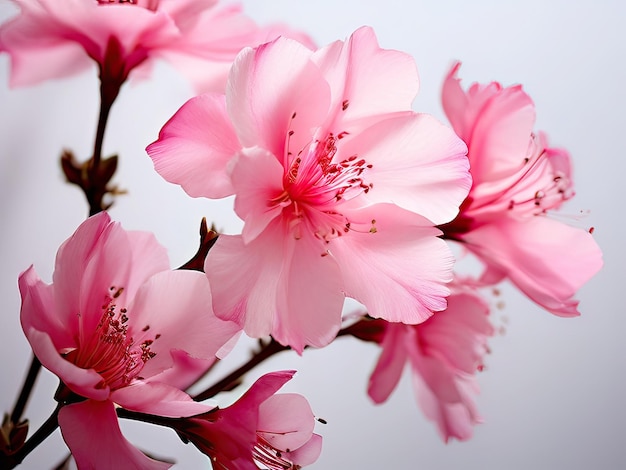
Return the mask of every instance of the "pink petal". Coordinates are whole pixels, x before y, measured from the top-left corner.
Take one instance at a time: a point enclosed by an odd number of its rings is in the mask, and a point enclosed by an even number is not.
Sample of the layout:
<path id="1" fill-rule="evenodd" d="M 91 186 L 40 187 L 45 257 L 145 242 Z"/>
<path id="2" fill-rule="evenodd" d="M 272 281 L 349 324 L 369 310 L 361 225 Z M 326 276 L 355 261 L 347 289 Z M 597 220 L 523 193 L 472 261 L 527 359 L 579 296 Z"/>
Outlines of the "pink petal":
<path id="1" fill-rule="evenodd" d="M 172 366 L 174 361 L 170 351 L 181 350 L 193 357 L 208 359 L 213 358 L 218 350 L 240 329 L 235 323 L 221 320 L 214 316 L 211 305 L 212 301 L 209 284 L 205 275 L 201 272 L 185 270 L 163 271 L 153 276 L 139 290 L 132 305 L 128 307 L 129 327 L 137 344 L 147 340 L 154 340 L 149 349 L 156 355 L 147 361 L 141 372 L 142 377 L 148 378 Z"/>
<path id="2" fill-rule="evenodd" d="M 322 448 L 322 436 L 317 434 L 313 434 L 307 443 L 293 451 L 289 452 L 285 452 L 282 454 L 285 459 L 292 462 L 296 465 L 303 467 L 313 464 L 318 459 L 321 454 Z"/>
<path id="3" fill-rule="evenodd" d="M 111 394 L 110 400 L 129 410 L 166 417 L 178 418 L 183 417 L 187 417 L 207 412 L 215 407 L 209 404 L 196 402 L 187 394 L 179 389 L 163 383 L 153 382 L 147 382 L 138 380 L 125 387 L 114 390 Z"/>
<path id="4" fill-rule="evenodd" d="M 311 129 L 320 125 L 327 113 L 329 101 L 329 87 L 317 67 L 310 61 L 311 51 L 295 41 L 280 37 L 274 41 L 260 46 L 256 49 L 245 49 L 236 59 L 230 74 L 227 90 L 228 110 L 242 146 L 247 147 L 260 146 L 280 158 L 288 153 L 284 146 L 288 145 L 295 154 L 311 141 Z M 287 143 L 286 138 L 290 131 L 294 131 Z"/>
<path id="5" fill-rule="evenodd" d="M 409 332 L 411 327 L 401 324 L 388 324 L 385 333 L 384 339 L 381 345 L 382 351 L 375 368 L 369 380 L 368 394 L 373 401 L 378 404 L 382 403 L 387 400 L 399 382 L 407 359 L 406 350 L 406 343 L 415 337 Z"/>
<path id="6" fill-rule="evenodd" d="M 169 368 L 160 373 L 153 376 L 148 380 L 151 382 L 158 382 L 167 384 L 182 390 L 186 390 L 194 384 L 207 373 L 207 372 L 216 362 L 218 358 L 204 359 L 200 359 L 192 357 L 183 351 L 177 350 L 171 350 L 170 353 L 174 364 Z"/>
<path id="7" fill-rule="evenodd" d="M 274 448 L 286 452 L 300 448 L 311 438 L 315 424 L 315 418 L 307 399 L 300 394 L 278 394 L 271 396 L 259 405 L 259 411 L 257 433 Z"/>
<path id="8" fill-rule="evenodd" d="M 156 171 L 169 182 L 181 185 L 191 197 L 200 197 L 221 198 L 234 193 L 226 167 L 229 161 L 241 147 L 226 112 L 223 95 L 207 94 L 193 98 L 185 103 L 160 131 L 158 140 L 146 148 L 153 161 Z"/>
<path id="9" fill-rule="evenodd" d="M 366 196 L 374 202 L 391 202 L 425 217 L 437 225 L 450 221 L 458 214 L 459 207 L 467 195 L 471 185 L 466 145 L 449 128 L 430 116 L 422 114 L 407 113 L 380 121 L 351 138 L 342 141 L 341 151 L 344 156 L 357 154 L 373 166 L 366 175 L 374 187 Z"/>
<path id="10" fill-rule="evenodd" d="M 556 315 L 563 316 L 572 316 L 579 315 L 577 308 L 578 302 L 571 297 L 601 268 L 603 263 L 601 251 L 591 235 L 586 231 L 571 227 L 543 216 L 537 216 L 524 222 L 503 218 L 500 222 L 483 226 L 467 234 L 464 238 L 469 249 L 475 252 L 486 263 L 504 272 L 515 285 L 534 301 Z"/>
<path id="11" fill-rule="evenodd" d="M 435 422 L 442 438 L 446 443 L 451 436 L 464 442 L 473 436 L 473 426 L 482 422 L 469 391 L 472 386 L 469 382 L 474 380 L 472 378 L 458 377 L 455 385 L 449 384 L 450 387 L 456 387 L 456 396 L 459 400 L 442 400 L 439 394 L 441 388 L 433 390 L 428 384 L 424 382 L 418 373 L 413 373 L 414 386 L 420 407 L 428 419 Z"/>
<path id="12" fill-rule="evenodd" d="M 84 397 L 99 400 L 104 400 L 109 397 L 110 391 L 109 386 L 104 386 L 102 376 L 93 370 L 80 368 L 63 358 L 48 334 L 32 329 L 24 330 L 35 355 L 39 359 L 43 366 L 59 377 L 72 391 Z"/>
<path id="13" fill-rule="evenodd" d="M 330 249 L 341 269 L 347 295 L 364 304 L 371 316 L 391 321 L 413 324 L 422 322 L 435 312 L 444 309 L 449 291 L 445 285 L 452 279 L 453 256 L 445 242 L 437 237 L 440 233 L 428 220 L 391 204 L 377 204 L 351 214 L 352 230 L 348 235 L 333 240 Z M 366 226 L 371 220 L 374 233 L 364 230 L 354 230 L 358 225 Z"/>
<path id="14" fill-rule="evenodd" d="M 323 256 L 322 246 L 305 237 L 296 241 L 281 221 L 274 221 L 262 234 L 245 246 L 241 237 L 221 236 L 208 255 L 205 270 L 211 282 L 215 312 L 220 318 L 233 320 L 243 325 L 247 334 L 253 337 L 261 337 L 271 333 L 280 344 L 287 344 L 301 353 L 305 345 L 324 346 L 333 339 L 340 326 L 343 297 L 338 268 L 332 257 Z"/>
<path id="15" fill-rule="evenodd" d="M 283 191 L 283 179 L 284 169 L 275 156 L 265 150 L 257 147 L 245 149 L 233 160 L 232 179 L 236 194 L 234 207 L 236 212 L 245 222 L 242 234 L 243 241 L 247 244 L 263 232 L 271 221 L 280 215 L 283 209 L 282 205 L 276 204 L 270 205 L 270 202 L 280 196 Z"/>
<path id="16" fill-rule="evenodd" d="M 59 412 L 58 420 L 64 439 L 71 451 L 78 468 L 121 468 L 164 469 L 169 468 L 170 464 L 150 459 L 126 440 L 121 433 L 113 403 L 108 401 L 101 402 L 90 400 L 65 406 Z"/>
<path id="17" fill-rule="evenodd" d="M 459 291 L 456 287 L 448 299 L 448 306 L 446 310 L 438 313 L 419 326 L 418 332 L 423 353 L 438 359 L 455 369 L 470 374 L 475 372 L 487 350 L 486 339 L 494 334 L 494 329 L 488 318 L 489 306 L 484 299 L 471 290 Z"/>
<path id="18" fill-rule="evenodd" d="M 444 110 L 458 135 L 468 144 L 470 163 L 475 182 L 496 180 L 510 175 L 518 169 L 527 155 L 529 140 L 535 121 L 535 111 L 533 102 L 520 86 L 511 87 L 504 89 L 496 83 L 485 86 L 475 84 L 468 90 L 465 100 L 461 95 L 459 81 L 455 76 L 460 64 L 455 64 L 445 81 L 442 94 Z"/>
<path id="19" fill-rule="evenodd" d="M 71 349 L 77 346 L 72 331 L 56 314 L 55 307 L 55 295 L 54 286 L 45 284 L 40 280 L 32 266 L 21 274 L 18 281 L 22 302 L 20 317 L 22 326 L 25 332 L 31 329 L 47 333 L 57 350 Z"/>
<path id="20" fill-rule="evenodd" d="M 336 42 L 316 52 L 313 56 L 313 61 L 318 65 L 331 87 L 332 99 L 331 109 L 339 111 L 335 125 L 343 127 L 336 132 L 344 131 L 344 123 L 361 119 L 370 116 L 409 110 L 418 91 L 419 83 L 415 62 L 409 55 L 399 51 L 380 49 L 374 31 L 369 27 L 362 27 L 354 32 L 346 42 Z"/>

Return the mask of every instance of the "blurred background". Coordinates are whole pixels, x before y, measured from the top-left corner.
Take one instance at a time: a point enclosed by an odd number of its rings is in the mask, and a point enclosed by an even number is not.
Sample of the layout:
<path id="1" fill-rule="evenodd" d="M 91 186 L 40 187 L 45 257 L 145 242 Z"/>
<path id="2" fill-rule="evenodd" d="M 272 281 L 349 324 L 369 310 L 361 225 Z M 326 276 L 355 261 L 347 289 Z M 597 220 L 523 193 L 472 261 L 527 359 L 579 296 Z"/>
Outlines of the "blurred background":
<path id="1" fill-rule="evenodd" d="M 303 357 L 285 352 L 255 370 L 245 379 L 248 386 L 265 371 L 295 368 L 300 372 L 283 390 L 302 393 L 309 399 L 316 415 L 329 422 L 316 428 L 324 437 L 324 451 L 313 469 L 351 468 L 358 469 L 609 469 L 626 468 L 626 375 L 625 358 L 626 314 L 620 291 L 625 283 L 624 194 L 626 175 L 626 92 L 626 3 L 619 1 L 429 1 L 318 0 L 313 3 L 295 0 L 242 1 L 245 11 L 261 24 L 281 21 L 308 32 L 320 46 L 348 36 L 362 24 L 374 27 L 382 47 L 403 50 L 416 58 L 422 88 L 413 108 L 443 118 L 439 97 L 442 80 L 454 60 L 461 60 L 463 84 L 496 80 L 505 85 L 521 83 L 537 104 L 537 129 L 546 131 L 552 145 L 566 148 L 572 153 L 577 196 L 560 211 L 559 220 L 586 229 L 595 227 L 594 235 L 604 253 L 605 267 L 579 292 L 581 318 L 561 319 L 541 310 L 505 283 L 494 305 L 492 320 L 501 332 L 490 342 L 492 352 L 486 359 L 486 370 L 478 375 L 482 390 L 477 403 L 484 419 L 469 442 L 442 443 L 433 424 L 425 420 L 417 406 L 408 372 L 386 405 L 374 406 L 366 395 L 367 382 L 380 349 L 345 338 L 319 351 L 306 351 Z M 0 55 L 0 237 L 0 408 L 10 411 L 30 360 L 30 350 L 19 325 L 18 274 L 33 263 L 43 280 L 50 281 L 56 249 L 88 215 L 81 190 L 65 183 L 57 160 L 63 148 L 70 148 L 82 161 L 91 153 L 98 109 L 98 85 L 96 71 L 34 87 L 8 89 L 9 59 Z M 158 63 L 150 80 L 125 85 L 113 108 L 104 144 L 104 155 L 119 154 L 121 159 L 115 182 L 129 193 L 118 198 L 110 213 L 128 229 L 151 230 L 169 251 L 172 267 L 184 263 L 197 249 L 199 221 L 204 215 L 226 233 L 237 233 L 242 225 L 232 210 L 232 201 L 191 200 L 181 189 L 159 178 L 144 150 L 167 120 L 193 93 L 184 78 L 166 64 Z M 206 457 L 180 441 L 173 432 L 140 423 L 123 423 L 124 434 L 135 444 L 160 456 L 174 457 L 180 469 L 210 468 Z M 34 431 L 54 409 L 52 397 L 58 380 L 43 370 L 26 413 Z M 53 468 L 67 453 L 58 431 L 26 459 L 22 469 Z M 250 345 L 242 344 L 216 373 L 215 379 L 248 357 Z M 16 8 L 6 0 L 0 0 L 0 21 L 15 15 Z"/>

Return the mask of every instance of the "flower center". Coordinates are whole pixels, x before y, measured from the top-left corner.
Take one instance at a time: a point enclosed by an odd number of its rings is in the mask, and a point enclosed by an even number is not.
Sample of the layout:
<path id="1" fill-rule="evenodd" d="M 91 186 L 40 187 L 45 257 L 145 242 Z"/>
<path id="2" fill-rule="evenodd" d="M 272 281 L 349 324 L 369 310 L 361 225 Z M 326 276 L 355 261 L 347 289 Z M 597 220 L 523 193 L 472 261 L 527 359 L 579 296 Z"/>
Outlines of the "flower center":
<path id="1" fill-rule="evenodd" d="M 135 343 L 129 331 L 127 323 L 129 319 L 126 308 L 117 309 L 115 301 L 123 292 L 123 288 L 111 287 L 112 296 L 107 296 L 105 303 L 102 307 L 103 313 L 95 331 L 85 335 L 84 341 L 80 341 L 79 347 L 66 355 L 65 359 L 84 369 L 93 369 L 103 377 L 101 387 L 109 386 L 113 390 L 126 386 L 137 376 L 147 361 L 157 355 L 149 349 L 151 345 L 160 335 L 156 335 L 154 340 L 148 339 L 139 344 Z M 146 331 L 150 327 L 145 327 L 142 331 Z"/>
<path id="2" fill-rule="evenodd" d="M 283 180 L 284 191 L 269 202 L 273 205 L 282 205 L 290 218 L 296 239 L 301 238 L 302 224 L 318 238 L 327 242 L 353 229 L 350 221 L 342 211 L 342 204 L 362 194 L 367 193 L 373 188 L 373 184 L 366 182 L 365 175 L 373 166 L 355 154 L 336 162 L 337 142 L 348 134 L 344 132 L 337 135 L 330 133 L 324 140 L 315 140 L 295 155 L 288 151 L 287 156 L 288 162 Z M 289 135 L 294 135 L 292 130 Z"/>

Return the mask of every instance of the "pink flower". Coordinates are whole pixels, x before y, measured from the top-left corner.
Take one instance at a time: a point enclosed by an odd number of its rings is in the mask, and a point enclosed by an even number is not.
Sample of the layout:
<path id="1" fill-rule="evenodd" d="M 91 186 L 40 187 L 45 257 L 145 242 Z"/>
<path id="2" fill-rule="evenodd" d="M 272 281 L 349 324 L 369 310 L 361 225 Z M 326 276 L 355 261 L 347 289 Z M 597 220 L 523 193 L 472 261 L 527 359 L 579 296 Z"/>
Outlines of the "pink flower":
<path id="1" fill-rule="evenodd" d="M 63 406 L 59 414 L 59 422 L 64 437 L 80 468 L 88 467 L 96 462 L 104 468 L 120 468 L 131 462 L 151 468 L 161 468 L 168 465 L 151 461 L 126 441 L 120 433 L 115 410 L 116 405 L 135 411 L 169 417 L 189 416 L 207 411 L 211 406 L 194 402 L 188 395 L 172 385 L 178 377 L 170 370 L 175 367 L 185 378 L 188 373 L 187 363 L 196 359 L 212 357 L 239 330 L 235 324 L 217 319 L 212 313 L 210 289 L 205 276 L 197 271 L 170 271 L 166 253 L 150 233 L 126 232 L 104 212 L 86 220 L 58 250 L 52 285 L 45 284 L 39 279 L 32 266 L 19 277 L 19 285 L 22 298 L 21 323 L 30 345 L 42 365 L 58 376 L 64 385 L 59 399 L 64 402 L 73 393 L 87 400 Z M 98 422 L 97 431 L 93 431 L 91 422 Z"/>
<path id="2" fill-rule="evenodd" d="M 172 62 L 186 73 L 199 90 L 222 90 L 230 67 L 235 56 L 243 47 L 265 42 L 269 33 L 275 38 L 279 33 L 288 33 L 288 29 L 282 27 L 260 28 L 251 20 L 241 13 L 241 8 L 235 4 L 217 9 L 217 0 L 15 0 L 22 13 L 0 28 L 0 48 L 12 56 L 11 85 L 19 86 L 35 84 L 47 79 L 68 76 L 88 67 L 92 58 L 99 66 L 102 80 L 120 84 L 125 81 L 131 71 L 141 66 L 149 66 L 149 59 L 160 57 Z M 294 33 L 298 37 L 306 37 L 301 33 Z"/>
<path id="3" fill-rule="evenodd" d="M 392 324 L 381 320 L 361 321 L 348 330 L 358 338 L 380 343 L 382 352 L 375 369 L 370 378 L 368 393 L 372 400 L 379 404 L 385 402 L 398 383 L 406 363 L 411 364 L 413 381 L 418 402 L 427 418 L 435 422 L 443 439 L 447 442 L 450 436 L 464 441 L 472 437 L 473 425 L 482 422 L 472 397 L 479 391 L 474 374 L 476 370 L 482 370 L 482 356 L 488 351 L 486 339 L 494 334 L 494 330 L 488 319 L 489 308 L 480 296 L 470 289 L 456 286 L 448 300 L 448 308 L 419 325 Z"/>
<path id="4" fill-rule="evenodd" d="M 190 441 L 211 458 L 215 468 L 227 468 L 231 470 L 258 470 L 256 462 L 271 470 L 297 469 L 315 462 L 320 455 L 322 442 L 321 436 L 313 433 L 315 418 L 307 401 L 303 396 L 296 394 L 274 394 L 277 390 L 293 377 L 295 370 L 269 373 L 258 379 L 246 393 L 235 403 L 227 408 L 213 410 L 202 415 L 181 420 L 174 426 L 182 436 Z"/>
<path id="5" fill-rule="evenodd" d="M 158 172 L 167 180 L 181 185 L 192 197 L 220 198 L 235 193 L 235 211 L 246 222 L 241 236 L 221 235 L 207 258 L 206 270 L 213 287 L 214 309 L 219 317 L 238 321 L 253 338 L 271 334 L 280 342 L 301 352 L 305 345 L 322 346 L 331 342 L 340 326 L 342 306 L 346 295 L 364 303 L 372 316 L 414 324 L 445 308 L 446 284 L 451 278 L 452 256 L 433 225 L 453 219 L 470 185 L 464 144 L 446 127 L 431 117 L 409 111 L 418 86 L 415 64 L 407 54 L 379 48 L 373 30 L 362 27 L 345 42 L 338 41 L 314 53 L 293 40 L 282 38 L 254 49 L 245 49 L 237 58 L 230 75 L 226 95 L 207 94 L 188 101 L 163 128 L 157 141 L 147 148 Z"/>
<path id="6" fill-rule="evenodd" d="M 486 266 L 481 281 L 485 283 L 496 283 L 506 277 L 530 298 L 554 314 L 565 316 L 578 315 L 577 301 L 572 298 L 580 287 L 602 267 L 601 252 L 591 235 L 586 231 L 568 226 L 549 218 L 549 211 L 557 208 L 573 194 L 569 154 L 564 150 L 549 148 L 544 134 L 534 135 L 535 110 L 533 102 L 520 86 L 505 88 L 495 82 L 486 85 L 474 84 L 464 93 L 456 76 L 460 64 L 456 64 L 445 80 L 443 90 L 443 103 L 444 109 L 455 131 L 467 144 L 473 183 L 468 197 L 461 207 L 461 213 L 454 221 L 441 227 L 446 237 L 460 242 L 479 257 Z"/>

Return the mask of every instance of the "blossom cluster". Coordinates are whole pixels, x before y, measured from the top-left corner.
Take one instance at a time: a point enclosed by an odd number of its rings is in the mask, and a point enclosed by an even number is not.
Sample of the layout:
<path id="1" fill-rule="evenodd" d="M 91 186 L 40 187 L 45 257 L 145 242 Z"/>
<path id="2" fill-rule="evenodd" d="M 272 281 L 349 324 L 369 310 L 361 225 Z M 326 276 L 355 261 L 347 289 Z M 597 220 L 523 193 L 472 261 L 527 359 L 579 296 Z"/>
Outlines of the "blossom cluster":
<path id="1" fill-rule="evenodd" d="M 96 66 L 99 73 L 101 106 L 93 154 L 82 164 L 66 152 L 60 161 L 67 180 L 83 189 L 91 214 L 58 249 L 52 283 L 42 282 L 32 265 L 19 275 L 22 328 L 35 356 L 33 363 L 54 373 L 61 382 L 54 396 L 58 404 L 45 430 L 26 440 L 20 410 L 2 425 L 0 463 L 13 469 L 40 443 L 39 436 L 58 427 L 78 468 L 167 468 L 172 464 L 146 455 L 123 436 L 118 419 L 132 419 L 170 428 L 208 457 L 215 469 L 294 469 L 314 463 L 322 451 L 322 437 L 315 432 L 316 416 L 303 395 L 276 392 L 296 374 L 293 370 L 271 372 L 259 378 L 235 403 L 225 407 L 219 394 L 240 385 L 242 375 L 273 354 L 290 349 L 301 355 L 345 337 L 371 342 L 381 349 L 366 391 L 375 404 L 386 402 L 409 363 L 419 406 L 444 439 L 468 440 L 481 418 L 474 399 L 479 389 L 476 374 L 482 369 L 495 329 L 489 317 L 491 307 L 482 290 L 506 279 L 547 312 L 564 317 L 579 315 L 576 293 L 602 266 L 602 255 L 590 232 L 552 219 L 550 214 L 575 195 L 569 152 L 549 146 L 546 135 L 535 130 L 535 104 L 521 86 L 505 87 L 496 82 L 461 87 L 457 62 L 444 79 L 441 99 L 448 123 L 412 108 L 420 85 L 414 59 L 404 52 L 382 48 L 372 27 L 361 27 L 344 39 L 318 47 L 307 34 L 284 25 L 258 26 L 236 6 L 220 6 L 216 0 L 14 0 L 21 12 L 0 27 L 0 51 L 11 56 L 11 86 L 33 85 Z M 145 149 L 158 174 L 194 198 L 220 199 L 234 195 L 234 211 L 244 223 L 240 234 L 223 234 L 203 228 L 199 253 L 184 266 L 172 270 L 165 249 L 151 233 L 125 230 L 107 211 L 117 159 L 100 155 L 108 113 L 127 79 L 148 79 L 153 61 L 163 58 L 189 79 L 199 94 L 182 105 Z M 218 360 L 224 363 L 244 332 L 262 345 L 250 362 L 198 395 L 188 391 L 211 373 Z M 475 277 L 455 272 L 454 244 L 472 253 L 485 269 Z M 346 298 L 360 303 L 362 309 L 344 316 Z"/>

